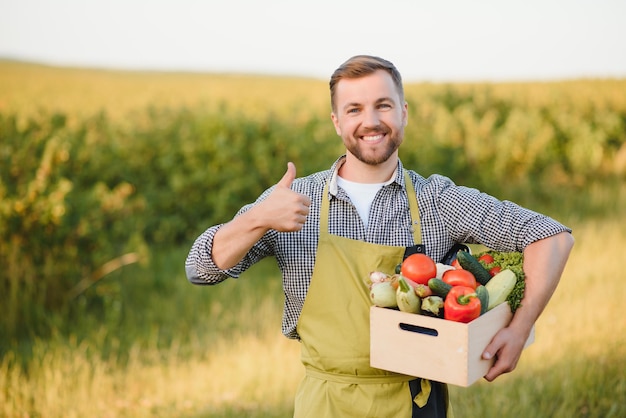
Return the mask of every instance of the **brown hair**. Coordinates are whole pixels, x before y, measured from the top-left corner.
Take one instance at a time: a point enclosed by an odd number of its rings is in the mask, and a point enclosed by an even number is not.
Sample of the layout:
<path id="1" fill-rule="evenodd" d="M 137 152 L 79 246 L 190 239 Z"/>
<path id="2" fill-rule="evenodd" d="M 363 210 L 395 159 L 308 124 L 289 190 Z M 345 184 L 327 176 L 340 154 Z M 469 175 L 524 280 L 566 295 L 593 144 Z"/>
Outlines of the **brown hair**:
<path id="1" fill-rule="evenodd" d="M 404 102 L 404 93 L 401 75 L 395 66 L 390 62 L 384 59 L 375 56 L 363 55 L 358 55 L 352 57 L 342 64 L 332 75 L 329 83 L 330 87 L 331 103 L 332 110 L 335 111 L 335 94 L 336 86 L 340 80 L 346 78 L 351 79 L 363 77 L 371 74 L 379 70 L 384 70 L 390 74 L 400 96 L 401 101 Z"/>

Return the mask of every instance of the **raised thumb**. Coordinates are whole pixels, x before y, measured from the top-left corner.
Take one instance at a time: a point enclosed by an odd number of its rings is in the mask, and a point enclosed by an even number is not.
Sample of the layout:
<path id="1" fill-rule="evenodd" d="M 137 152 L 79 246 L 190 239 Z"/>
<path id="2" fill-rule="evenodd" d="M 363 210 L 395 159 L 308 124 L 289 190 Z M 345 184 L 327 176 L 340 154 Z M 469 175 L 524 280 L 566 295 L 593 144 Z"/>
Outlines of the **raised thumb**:
<path id="1" fill-rule="evenodd" d="M 292 162 L 288 162 L 287 170 L 279 182 L 278 185 L 285 187 L 290 188 L 292 183 L 296 177 L 296 170 L 295 166 Z"/>

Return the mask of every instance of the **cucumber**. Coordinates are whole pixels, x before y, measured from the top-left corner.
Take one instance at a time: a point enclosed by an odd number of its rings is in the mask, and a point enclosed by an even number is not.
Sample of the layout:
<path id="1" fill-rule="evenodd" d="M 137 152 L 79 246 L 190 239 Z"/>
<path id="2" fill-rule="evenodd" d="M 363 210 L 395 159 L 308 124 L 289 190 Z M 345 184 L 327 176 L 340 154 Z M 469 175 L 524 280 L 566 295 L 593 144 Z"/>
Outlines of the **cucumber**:
<path id="1" fill-rule="evenodd" d="M 506 301 L 507 298 L 514 288 L 517 281 L 517 277 L 513 271 L 509 269 L 505 269 L 493 277 L 485 286 L 489 295 L 489 301 L 488 310 L 489 310 Z"/>
<path id="2" fill-rule="evenodd" d="M 488 291 L 484 285 L 479 285 L 476 289 L 476 293 L 481 303 L 481 315 L 487 312 L 488 311 L 489 301 L 489 295 Z"/>
<path id="3" fill-rule="evenodd" d="M 471 272 L 479 283 L 482 285 L 486 285 L 492 278 L 489 272 L 483 266 L 474 256 L 469 253 L 465 251 L 459 251 L 457 254 L 457 259 L 462 268 Z"/>
<path id="4" fill-rule="evenodd" d="M 435 295 L 439 296 L 444 299 L 445 299 L 452 286 L 444 282 L 440 279 L 436 278 L 433 278 L 428 280 L 428 287 L 432 290 Z"/>

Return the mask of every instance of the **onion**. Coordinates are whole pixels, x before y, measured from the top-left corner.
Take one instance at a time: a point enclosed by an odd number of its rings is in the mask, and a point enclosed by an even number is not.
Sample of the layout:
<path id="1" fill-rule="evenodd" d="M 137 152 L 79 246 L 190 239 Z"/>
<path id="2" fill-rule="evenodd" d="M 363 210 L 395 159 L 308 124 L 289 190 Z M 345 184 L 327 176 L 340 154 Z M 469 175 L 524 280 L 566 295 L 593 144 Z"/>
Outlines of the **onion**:
<path id="1" fill-rule="evenodd" d="M 371 283 L 379 283 L 390 280 L 389 279 L 389 275 L 385 273 L 378 271 L 374 271 L 370 273 L 369 278 Z"/>
<path id="2" fill-rule="evenodd" d="M 443 276 L 444 273 L 449 270 L 455 270 L 455 267 L 448 265 L 440 263 L 436 263 L 436 272 L 437 270 L 436 278 L 440 279 L 441 280 Z"/>

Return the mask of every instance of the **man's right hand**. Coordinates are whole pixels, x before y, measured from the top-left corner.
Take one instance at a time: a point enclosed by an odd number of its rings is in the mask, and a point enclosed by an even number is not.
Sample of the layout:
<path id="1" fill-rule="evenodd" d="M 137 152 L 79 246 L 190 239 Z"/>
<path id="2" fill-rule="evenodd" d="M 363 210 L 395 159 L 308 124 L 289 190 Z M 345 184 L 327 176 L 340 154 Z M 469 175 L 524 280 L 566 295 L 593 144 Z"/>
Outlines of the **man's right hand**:
<path id="1" fill-rule="evenodd" d="M 296 166 L 291 162 L 289 162 L 285 174 L 277 184 L 271 194 L 262 202 L 257 207 L 257 214 L 263 217 L 266 221 L 269 228 L 281 232 L 292 232 L 301 230 L 308 216 L 311 202 L 309 197 L 291 190 L 291 186 L 296 177 Z"/>

